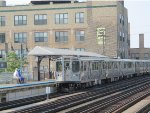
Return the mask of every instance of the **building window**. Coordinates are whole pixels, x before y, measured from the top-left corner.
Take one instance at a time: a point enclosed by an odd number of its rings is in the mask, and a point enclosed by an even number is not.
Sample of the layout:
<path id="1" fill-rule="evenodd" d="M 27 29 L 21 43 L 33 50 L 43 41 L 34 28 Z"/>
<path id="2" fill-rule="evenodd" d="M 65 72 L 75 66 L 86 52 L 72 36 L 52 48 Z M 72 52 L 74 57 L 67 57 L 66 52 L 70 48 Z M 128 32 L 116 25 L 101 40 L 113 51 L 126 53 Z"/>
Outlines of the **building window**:
<path id="1" fill-rule="evenodd" d="M 15 52 L 17 56 L 21 57 L 26 57 L 27 55 L 27 50 L 26 49 L 22 49 L 22 54 L 20 49 L 15 49 Z M 22 55 L 23 56 L 21 56 L 21 55 Z"/>
<path id="2" fill-rule="evenodd" d="M 48 33 L 46 32 L 36 32 L 34 33 L 35 41 L 36 42 L 48 42 Z"/>
<path id="3" fill-rule="evenodd" d="M 76 41 L 84 41 L 85 36 L 85 32 L 83 31 L 76 31 L 75 35 L 76 37 Z"/>
<path id="4" fill-rule="evenodd" d="M 47 15 L 45 14 L 36 14 L 34 17 L 34 24 L 37 25 L 46 25 L 47 23 Z"/>
<path id="5" fill-rule="evenodd" d="M 67 24 L 68 22 L 68 13 L 62 13 L 58 14 L 55 14 L 55 24 Z"/>
<path id="6" fill-rule="evenodd" d="M 27 41 L 27 33 L 23 32 L 19 33 L 14 33 L 14 43 L 26 43 Z"/>
<path id="7" fill-rule="evenodd" d="M 18 26 L 21 25 L 27 25 L 27 16 L 23 15 L 17 15 L 19 16 L 14 16 L 14 25 Z"/>
<path id="8" fill-rule="evenodd" d="M 68 32 L 55 32 L 55 42 L 67 42 L 68 40 Z"/>
<path id="9" fill-rule="evenodd" d="M 122 32 L 120 32 L 120 41 L 122 41 Z"/>
<path id="10" fill-rule="evenodd" d="M 149 59 L 149 54 L 148 53 L 144 53 L 144 59 Z"/>
<path id="11" fill-rule="evenodd" d="M 121 24 L 122 21 L 122 15 L 120 13 L 119 18 Z"/>
<path id="12" fill-rule="evenodd" d="M 79 51 L 85 51 L 85 48 L 77 48 L 74 50 Z"/>
<path id="13" fill-rule="evenodd" d="M 122 23 L 124 26 L 124 16 L 122 14 Z"/>
<path id="14" fill-rule="evenodd" d="M 122 37 L 123 43 L 125 40 L 125 34 L 123 32 Z"/>
<path id="15" fill-rule="evenodd" d="M 84 23 L 84 13 L 82 12 L 78 12 L 77 14 L 76 12 L 75 21 L 77 23 Z"/>
<path id="16" fill-rule="evenodd" d="M 5 43 L 5 33 L 0 33 L 0 43 Z"/>
<path id="17" fill-rule="evenodd" d="M 4 50 L 0 50 L 0 54 L 4 59 L 6 56 L 6 51 Z"/>
<path id="18" fill-rule="evenodd" d="M 139 59 L 139 53 L 131 53 L 131 58 L 134 59 Z"/>
<path id="19" fill-rule="evenodd" d="M 0 26 L 5 26 L 5 16 L 0 16 Z"/>
<path id="20" fill-rule="evenodd" d="M 135 56 L 136 59 L 139 59 L 139 53 L 136 53 Z"/>

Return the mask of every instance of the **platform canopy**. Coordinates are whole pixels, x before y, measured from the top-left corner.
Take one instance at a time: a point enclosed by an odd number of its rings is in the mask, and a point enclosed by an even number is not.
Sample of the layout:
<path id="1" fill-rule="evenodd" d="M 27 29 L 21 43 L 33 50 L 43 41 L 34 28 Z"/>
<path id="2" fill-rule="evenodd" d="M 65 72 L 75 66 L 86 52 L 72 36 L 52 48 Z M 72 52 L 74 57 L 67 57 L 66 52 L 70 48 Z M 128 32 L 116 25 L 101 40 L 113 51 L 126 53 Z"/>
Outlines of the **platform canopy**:
<path id="1" fill-rule="evenodd" d="M 46 47 L 38 46 L 37 46 L 31 50 L 28 54 L 30 56 L 40 56 L 38 57 L 42 56 L 46 56 L 44 57 L 49 56 L 72 56 L 87 57 L 96 57 L 103 58 L 107 58 L 109 57 L 98 54 L 90 52 L 77 51 L 69 50 L 59 49 Z"/>

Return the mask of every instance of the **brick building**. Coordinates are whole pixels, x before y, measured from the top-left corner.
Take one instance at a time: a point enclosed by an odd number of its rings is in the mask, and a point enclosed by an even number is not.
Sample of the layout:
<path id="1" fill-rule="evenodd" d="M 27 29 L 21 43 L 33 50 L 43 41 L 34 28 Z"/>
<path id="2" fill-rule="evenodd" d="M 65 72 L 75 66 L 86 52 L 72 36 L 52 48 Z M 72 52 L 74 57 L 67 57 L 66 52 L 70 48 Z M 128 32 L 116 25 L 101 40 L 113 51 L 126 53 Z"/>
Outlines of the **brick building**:
<path id="1" fill-rule="evenodd" d="M 124 6 L 124 1 L 94 1 L 80 2 L 73 0 L 51 0 L 31 1 L 31 3 L 27 5 L 17 6 L 6 6 L 6 1 L 2 0 L 0 2 L 0 54 L 4 55 L 13 49 L 20 56 L 26 56 L 28 51 L 37 46 L 48 46 L 54 48 L 69 49 L 81 51 L 89 51 L 94 52 L 108 56 L 113 57 L 128 58 L 129 47 L 128 30 L 128 14 L 127 10 Z M 30 63 L 27 67 L 31 69 L 35 66 L 35 58 L 31 57 L 27 57 Z M 22 48 L 22 54 L 20 53 Z"/>
<path id="2" fill-rule="evenodd" d="M 150 59 L 150 48 L 145 48 L 144 45 L 144 34 L 139 34 L 139 48 L 130 48 L 130 55 L 132 59 Z"/>

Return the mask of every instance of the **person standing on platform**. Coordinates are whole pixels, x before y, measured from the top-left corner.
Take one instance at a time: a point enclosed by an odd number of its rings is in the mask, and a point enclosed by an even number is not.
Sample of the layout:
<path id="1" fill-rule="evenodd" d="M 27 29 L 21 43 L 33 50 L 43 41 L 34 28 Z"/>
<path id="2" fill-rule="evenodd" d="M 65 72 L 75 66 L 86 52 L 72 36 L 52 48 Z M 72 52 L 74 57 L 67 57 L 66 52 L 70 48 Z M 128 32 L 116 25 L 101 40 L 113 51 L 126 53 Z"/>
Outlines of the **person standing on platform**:
<path id="1" fill-rule="evenodd" d="M 14 73 L 13 76 L 14 79 L 17 79 L 17 83 L 20 83 L 19 74 L 18 73 L 18 69 L 16 68 Z"/>
<path id="2" fill-rule="evenodd" d="M 20 82 L 20 83 L 24 83 L 24 78 L 21 74 L 20 69 L 16 70 L 18 71 L 18 75 Z"/>

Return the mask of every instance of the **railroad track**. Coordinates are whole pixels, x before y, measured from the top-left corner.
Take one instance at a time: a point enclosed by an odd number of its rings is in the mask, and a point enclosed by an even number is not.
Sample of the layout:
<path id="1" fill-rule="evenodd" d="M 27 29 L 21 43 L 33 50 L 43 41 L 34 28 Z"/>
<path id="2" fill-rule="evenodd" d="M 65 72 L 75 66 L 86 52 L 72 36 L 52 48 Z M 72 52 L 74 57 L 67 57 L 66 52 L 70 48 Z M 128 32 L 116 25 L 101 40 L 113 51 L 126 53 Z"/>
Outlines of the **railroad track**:
<path id="1" fill-rule="evenodd" d="M 99 98 L 112 94 L 116 92 L 120 92 L 121 90 L 122 94 L 118 93 L 118 94 L 123 95 L 123 93 L 127 93 L 126 96 L 121 97 L 124 98 L 128 96 L 129 96 L 130 92 L 128 95 L 129 90 L 126 89 L 129 88 L 133 87 L 139 89 L 139 88 L 140 87 L 145 86 L 147 83 L 148 85 L 150 84 L 149 79 L 150 81 L 150 77 L 145 77 L 145 80 L 144 77 L 141 81 L 141 78 L 136 81 L 130 81 L 130 85 L 129 82 L 127 82 L 124 84 L 120 84 L 115 86 L 115 85 L 110 88 L 104 88 L 103 90 L 99 88 L 94 91 L 95 92 L 91 91 L 82 94 L 71 96 L 66 98 L 62 98 L 55 101 L 49 102 L 48 103 L 36 106 L 24 109 L 22 109 L 11 113 L 41 113 L 53 113 L 69 108 L 86 102 Z M 81 109 L 82 112 L 84 110 L 80 108 L 80 109 L 74 111 L 70 111 L 70 113 L 75 112 Z M 119 96 L 118 95 L 113 95 L 116 99 L 114 100 L 120 100 L 116 98 Z M 111 97 L 110 95 L 110 99 L 108 96 L 108 99 L 106 98 L 109 102 Z M 137 84 L 142 84 L 140 83 L 144 82 L 144 84 L 140 85 Z M 122 93 L 122 89 L 123 90 L 127 90 L 126 92 L 124 91 Z M 135 93 L 137 92 L 132 92 L 132 94 Z M 135 87 L 133 86 L 139 86 L 139 87 Z M 113 100 L 112 102 L 114 103 Z M 87 107 L 89 108 L 88 105 Z M 133 90 L 133 88 L 131 89 Z M 141 90 L 143 90 L 142 88 Z M 149 82 L 146 82 L 147 81 Z"/>
<path id="2" fill-rule="evenodd" d="M 17 100 L 8 102 L 0 103 L 0 111 L 3 110 L 9 109 L 22 106 L 30 104 L 35 103 L 46 100 L 46 95 L 43 95 L 39 96 L 33 97 L 22 99 Z M 116 85 L 121 85 L 122 83 L 122 81 L 117 81 L 119 82 L 110 83 L 112 84 L 107 84 L 103 85 L 100 87 L 101 89 L 102 90 L 112 87 Z M 73 93 L 64 93 L 65 94 L 56 93 L 58 94 L 53 94 L 49 96 L 49 98 L 53 98 L 66 95 L 71 94 Z M 138 79 L 138 76 L 137 78 L 129 79 L 124 81 L 124 85 L 125 83 L 127 84 L 132 81 L 138 80 L 139 78 L 143 79 L 144 78 L 139 77 Z M 85 90 L 81 90 L 83 91 L 87 91 L 90 89 L 83 89 Z M 74 93 L 76 92 L 80 92 L 80 90 L 78 91 L 72 92 Z M 96 90 L 91 90 L 94 91 Z"/>
<path id="3" fill-rule="evenodd" d="M 144 85 L 140 85 L 137 87 L 132 88 L 128 90 L 122 92 L 116 95 L 114 95 L 108 98 L 96 101 L 92 103 L 85 106 L 83 106 L 79 108 L 66 112 L 67 113 L 75 113 L 73 112 L 78 113 L 120 113 L 125 110 L 123 109 L 129 107 L 128 105 L 132 102 L 136 101 L 137 100 L 145 98 L 146 96 L 150 94 L 150 90 L 149 85 L 150 87 L 150 82 L 147 83 L 149 84 L 145 83 Z M 145 88 L 149 88 L 145 90 L 144 90 Z M 139 92 L 141 93 L 138 93 Z M 139 94 L 136 94 L 137 93 Z"/>
<path id="4" fill-rule="evenodd" d="M 127 109 L 131 106 L 135 104 L 141 100 L 145 98 L 149 95 L 150 95 L 150 88 L 147 89 L 136 94 L 128 97 L 128 98 L 125 99 L 116 103 L 115 104 L 110 106 L 101 112 L 102 113 L 120 113 Z"/>

